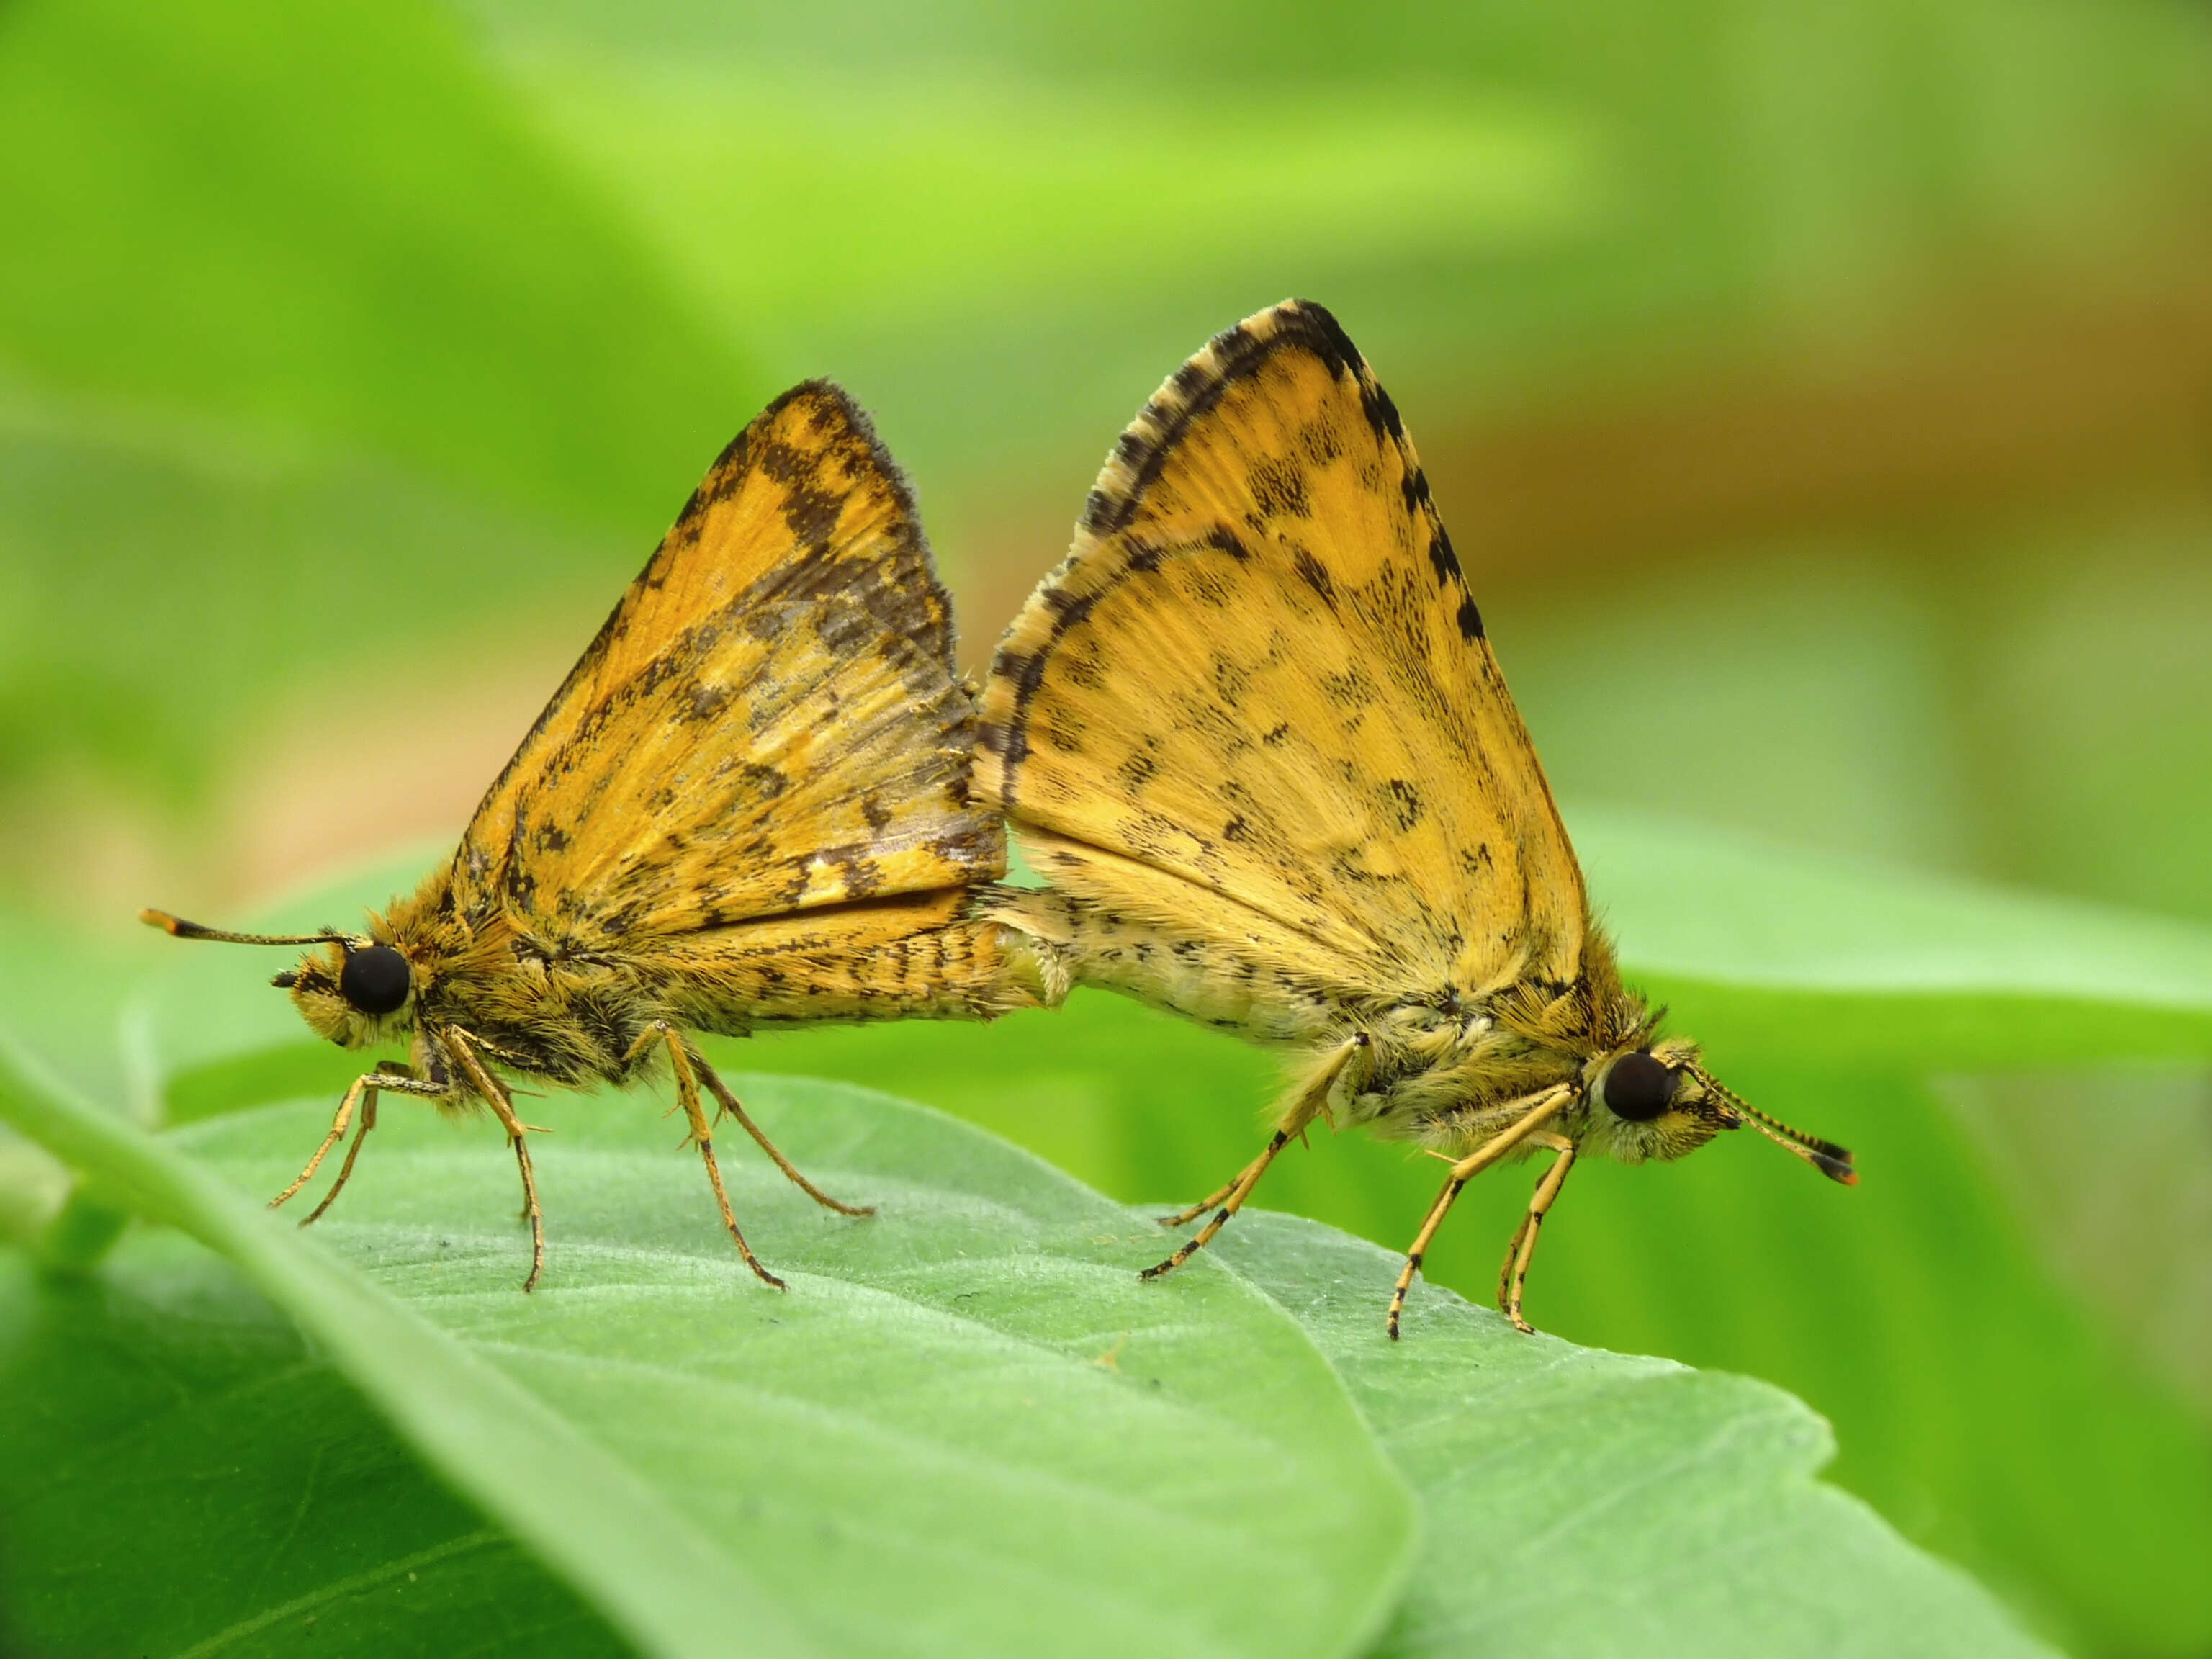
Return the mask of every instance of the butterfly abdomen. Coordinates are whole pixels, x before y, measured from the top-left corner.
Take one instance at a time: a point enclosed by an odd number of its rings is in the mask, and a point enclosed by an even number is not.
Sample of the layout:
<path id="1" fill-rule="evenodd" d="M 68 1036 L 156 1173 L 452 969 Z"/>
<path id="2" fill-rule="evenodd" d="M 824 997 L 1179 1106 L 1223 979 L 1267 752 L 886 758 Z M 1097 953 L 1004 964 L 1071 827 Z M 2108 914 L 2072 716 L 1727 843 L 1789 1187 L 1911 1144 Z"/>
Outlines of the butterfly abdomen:
<path id="1" fill-rule="evenodd" d="M 757 1028 L 806 1022 L 917 1018 L 988 1019 L 1004 1012 L 1057 1000 L 1066 984 L 1053 991 L 1040 976 L 1034 951 L 997 923 L 962 920 L 957 914 L 966 896 L 948 894 L 950 915 L 938 926 L 921 929 L 896 922 L 854 949 L 808 948 L 842 934 L 863 933 L 852 911 L 841 911 L 836 933 L 811 932 L 800 917 L 790 920 L 785 949 L 763 949 L 762 928 L 720 930 L 677 942 L 656 957 L 655 983 L 675 1022 L 693 1030 L 738 1036 Z"/>
<path id="2" fill-rule="evenodd" d="M 1144 916 L 1111 909 L 1062 890 L 997 887 L 980 890 L 981 913 L 1003 921 L 1028 940 L 1029 950 L 1047 953 L 1060 979 L 1118 991 L 1269 1044 L 1303 1045 L 1323 1042 L 1337 1020 L 1337 1005 L 1319 989 L 1214 936 L 1165 927 Z"/>

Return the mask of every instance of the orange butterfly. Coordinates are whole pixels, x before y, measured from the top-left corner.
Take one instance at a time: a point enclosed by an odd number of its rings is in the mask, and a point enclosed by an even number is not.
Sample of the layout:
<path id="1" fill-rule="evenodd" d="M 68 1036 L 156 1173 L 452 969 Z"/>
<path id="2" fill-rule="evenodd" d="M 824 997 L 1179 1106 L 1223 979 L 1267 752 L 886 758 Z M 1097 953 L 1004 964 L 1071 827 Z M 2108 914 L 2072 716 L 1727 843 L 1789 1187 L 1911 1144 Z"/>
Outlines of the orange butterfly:
<path id="1" fill-rule="evenodd" d="M 844 1214 L 867 1214 L 817 1189 L 775 1149 L 684 1033 L 741 1034 L 763 1024 L 907 1017 L 985 1018 L 1036 1001 L 1032 952 L 998 923 L 967 920 L 969 885 L 1004 872 L 1003 823 L 971 791 L 972 699 L 954 671 L 952 622 L 906 485 L 864 416 L 836 386 L 812 381 L 777 399 L 728 447 L 478 807 L 453 859 L 355 933 L 259 937 L 209 929 L 149 909 L 142 919 L 180 937 L 317 947 L 276 980 L 317 1033 L 350 1049 L 406 1041 L 410 1060 L 365 1073 L 346 1092 L 323 1144 L 276 1205 L 295 1194 L 359 1116 L 336 1182 L 307 1221 L 317 1219 L 346 1183 L 385 1093 L 423 1097 L 449 1112 L 492 1111 L 517 1158 L 533 1241 L 528 1291 L 542 1273 L 545 1248 L 532 1161 L 506 1074 L 572 1087 L 636 1081 L 665 1059 L 725 1224 L 748 1267 L 780 1288 L 747 1245 L 725 1192 L 700 1086 L 814 1200 Z"/>
<path id="2" fill-rule="evenodd" d="M 1580 868 L 1397 410 L 1332 315 L 1291 301 L 1223 332 L 1164 384 L 1117 443 L 1086 503 L 1069 556 L 1037 590 L 1000 645 L 983 696 L 978 783 L 1007 812 L 1048 890 L 994 895 L 988 910 L 1056 950 L 1066 972 L 1301 1054 L 1303 1071 L 1263 1151 L 1237 1177 L 1168 1224 L 1218 1212 L 1152 1275 L 1180 1266 L 1237 1212 L 1281 1148 L 1319 1116 L 1418 1143 L 1453 1166 L 1411 1249 L 1389 1314 L 1391 1334 L 1430 1239 L 1468 1180 L 1510 1152 L 1554 1152 L 1506 1255 L 1498 1300 L 1516 1325 L 1538 1230 L 1577 1158 L 1671 1159 L 1747 1121 L 1838 1181 L 1855 1181 L 1849 1152 L 1760 1114 L 1725 1088 L 1619 977 L 1612 945 L 1592 917 Z"/>

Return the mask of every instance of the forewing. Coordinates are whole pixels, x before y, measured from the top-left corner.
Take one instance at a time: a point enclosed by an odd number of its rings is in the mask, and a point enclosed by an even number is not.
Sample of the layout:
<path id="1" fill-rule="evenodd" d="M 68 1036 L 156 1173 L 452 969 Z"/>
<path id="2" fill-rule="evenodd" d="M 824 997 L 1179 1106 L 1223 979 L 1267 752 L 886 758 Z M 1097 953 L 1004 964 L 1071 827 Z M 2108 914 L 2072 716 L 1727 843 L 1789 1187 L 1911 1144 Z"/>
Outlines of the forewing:
<path id="1" fill-rule="evenodd" d="M 1167 382 L 1124 434 L 1091 495 L 1068 558 L 1039 588 L 1001 643 L 983 699 L 978 783 L 1018 825 L 1047 831 L 1041 873 L 1100 906 L 1186 911 L 1230 951 L 1280 954 L 1270 930 L 1295 933 L 1343 995 L 1434 998 L 1524 975 L 1568 981 L 1578 973 L 1587 923 L 1582 876 L 1395 409 L 1332 317 L 1319 307 L 1292 301 L 1224 332 Z M 1176 906 L 1155 875 L 1136 876 L 1123 860 L 1242 907 L 1270 926 L 1239 928 L 1236 909 Z"/>
<path id="2" fill-rule="evenodd" d="M 949 599 L 937 581 L 909 494 L 864 416 L 837 387 L 817 381 L 793 389 L 763 412 L 726 450 L 480 806 L 455 857 L 454 889 L 465 916 L 507 907 L 545 933 L 576 939 L 678 934 L 836 903 L 961 885 L 1003 870 L 1003 834 L 996 811 L 971 798 L 972 702 L 955 674 Z"/>

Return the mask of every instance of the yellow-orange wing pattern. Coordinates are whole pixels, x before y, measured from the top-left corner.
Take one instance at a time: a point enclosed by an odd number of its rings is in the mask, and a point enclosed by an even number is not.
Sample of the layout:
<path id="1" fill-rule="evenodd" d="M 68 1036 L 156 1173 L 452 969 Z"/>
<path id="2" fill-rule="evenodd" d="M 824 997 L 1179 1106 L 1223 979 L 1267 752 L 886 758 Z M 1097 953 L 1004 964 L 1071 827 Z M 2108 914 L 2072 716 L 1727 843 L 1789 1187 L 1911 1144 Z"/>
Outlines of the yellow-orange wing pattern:
<path id="1" fill-rule="evenodd" d="M 471 921 L 505 909 L 535 933 L 588 949 L 594 942 L 677 936 L 829 906 L 957 887 L 1003 871 L 1004 836 L 996 811 L 971 799 L 972 701 L 955 673 L 949 599 L 937 580 L 908 490 L 863 415 L 836 386 L 811 381 L 780 398 L 727 447 L 477 809 L 451 872 L 457 909 Z"/>
<path id="2" fill-rule="evenodd" d="M 1120 440 L 1088 501 L 1068 557 L 1041 586 L 1001 642 L 982 701 L 977 782 L 1013 819 L 1040 870 L 1119 965 L 1096 976 L 1133 988 L 1197 966 L 1215 988 L 1164 1000 L 1229 1023 L 1297 1036 L 1300 1017 L 1262 1006 L 1288 996 L 1313 1010 L 1484 991 L 1521 979 L 1567 983 L 1579 974 L 1589 924 L 1580 871 L 1395 408 L 1333 318 L 1318 306 L 1291 301 L 1225 331 L 1166 383 Z"/>

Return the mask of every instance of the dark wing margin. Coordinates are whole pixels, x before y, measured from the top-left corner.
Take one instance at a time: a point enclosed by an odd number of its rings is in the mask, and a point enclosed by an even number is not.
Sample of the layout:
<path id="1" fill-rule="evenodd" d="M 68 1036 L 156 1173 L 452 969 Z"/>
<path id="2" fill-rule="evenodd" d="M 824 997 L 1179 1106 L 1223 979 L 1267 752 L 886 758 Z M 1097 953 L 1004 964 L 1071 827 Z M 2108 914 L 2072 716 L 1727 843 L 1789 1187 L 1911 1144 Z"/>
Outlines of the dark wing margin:
<path id="1" fill-rule="evenodd" d="M 1221 331 L 1162 385 L 1120 438 L 1084 504 L 1069 554 L 1039 585 L 1030 607 L 1008 629 L 994 659 L 981 716 L 979 782 L 1012 815 L 1018 800 L 1019 763 L 1027 757 L 1030 711 L 1054 646 L 1126 574 L 1157 565 L 1160 550 L 1139 538 L 1116 550 L 1109 544 L 1128 529 L 1180 441 L 1237 383 L 1252 378 L 1279 351 L 1302 349 L 1356 384 L 1362 413 L 1372 432 L 1397 448 L 1403 460 L 1402 489 L 1406 507 L 1429 531 L 1428 556 L 1437 583 L 1457 589 L 1455 618 L 1464 639 L 1485 638 L 1484 623 L 1395 404 L 1331 312 L 1315 301 L 1293 298 Z M 1222 551 L 1244 557 L 1231 528 L 1221 526 Z"/>

